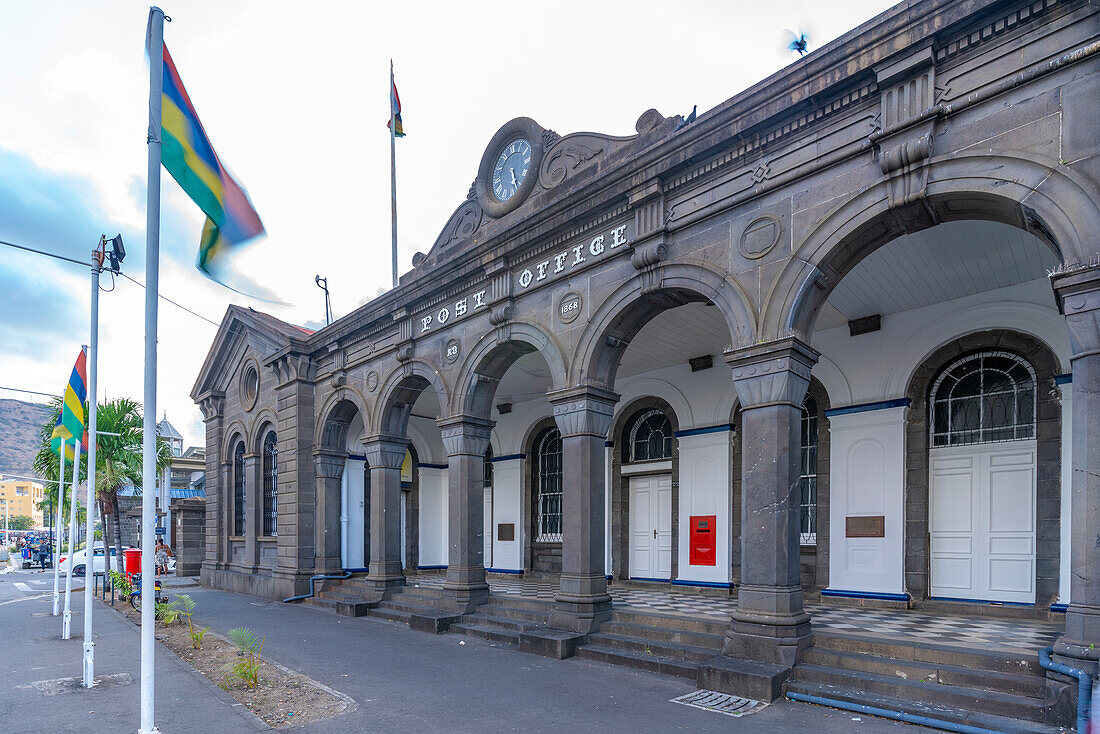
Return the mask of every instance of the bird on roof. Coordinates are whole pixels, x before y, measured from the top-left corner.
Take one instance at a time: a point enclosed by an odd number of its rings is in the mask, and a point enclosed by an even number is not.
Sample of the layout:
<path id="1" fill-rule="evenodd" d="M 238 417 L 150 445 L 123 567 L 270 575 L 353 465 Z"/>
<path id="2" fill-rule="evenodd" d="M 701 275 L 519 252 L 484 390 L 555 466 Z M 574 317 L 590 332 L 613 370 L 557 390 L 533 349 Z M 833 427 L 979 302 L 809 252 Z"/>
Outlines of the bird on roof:
<path id="1" fill-rule="evenodd" d="M 696 120 L 697 114 L 697 105 L 693 105 L 693 108 L 690 114 L 680 122 L 674 130 L 678 130 L 692 123 Z"/>
<path id="2" fill-rule="evenodd" d="M 787 46 L 788 50 L 799 52 L 800 57 L 804 55 L 808 52 L 808 40 L 806 34 L 803 32 L 796 35 L 793 31 L 787 30 L 790 40 Z"/>

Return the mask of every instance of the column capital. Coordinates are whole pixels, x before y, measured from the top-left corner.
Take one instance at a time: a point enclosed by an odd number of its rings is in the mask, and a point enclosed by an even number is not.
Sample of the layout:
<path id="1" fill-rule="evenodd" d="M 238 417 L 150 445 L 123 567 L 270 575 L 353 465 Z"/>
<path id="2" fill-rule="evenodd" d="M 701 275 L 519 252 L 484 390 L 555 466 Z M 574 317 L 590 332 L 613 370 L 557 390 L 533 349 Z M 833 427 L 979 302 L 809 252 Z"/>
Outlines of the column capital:
<path id="1" fill-rule="evenodd" d="M 581 386 L 548 392 L 547 397 L 553 408 L 554 418 L 563 436 L 591 435 L 606 438 L 612 422 L 615 405 L 621 396 L 608 389 L 591 385 Z"/>
<path id="2" fill-rule="evenodd" d="M 489 444 L 492 429 L 495 425 L 495 421 L 464 414 L 438 419 L 437 424 L 441 431 L 441 438 L 448 456 L 465 455 L 484 456 Z"/>
<path id="3" fill-rule="evenodd" d="M 314 457 L 315 475 L 319 478 L 323 478 L 332 479 L 341 477 L 346 459 L 346 455 L 338 452 L 321 449 L 316 449 L 312 452 Z"/>
<path id="4" fill-rule="evenodd" d="M 812 368 L 819 358 L 819 353 L 797 337 L 788 337 L 727 352 L 724 357 L 731 369 L 736 391 L 743 409 L 753 408 L 784 403 L 800 406 L 808 386 Z"/>
<path id="5" fill-rule="evenodd" d="M 1059 310 L 1066 318 L 1071 344 L 1072 359 L 1083 357 L 1100 353 L 1100 265 L 1076 267 L 1052 274 L 1051 282 L 1058 304 Z"/>
<path id="6" fill-rule="evenodd" d="M 364 454 L 367 458 L 369 466 L 373 468 L 379 468 L 400 469 L 409 445 L 408 438 L 397 436 L 380 434 L 367 437 L 363 439 Z"/>

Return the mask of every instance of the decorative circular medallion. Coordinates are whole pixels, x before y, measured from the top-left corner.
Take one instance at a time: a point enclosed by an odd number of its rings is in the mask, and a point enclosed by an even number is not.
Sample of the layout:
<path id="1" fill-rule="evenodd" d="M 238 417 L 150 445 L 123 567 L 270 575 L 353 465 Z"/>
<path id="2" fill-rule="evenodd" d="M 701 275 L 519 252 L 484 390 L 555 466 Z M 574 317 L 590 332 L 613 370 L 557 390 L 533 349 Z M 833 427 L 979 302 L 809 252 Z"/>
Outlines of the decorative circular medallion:
<path id="1" fill-rule="evenodd" d="M 452 338 L 445 343 L 444 350 L 444 358 L 447 363 L 453 364 L 460 357 L 460 346 L 458 341 Z"/>
<path id="2" fill-rule="evenodd" d="M 492 218 L 499 218 L 518 208 L 535 188 L 543 154 L 543 129 L 532 119 L 520 116 L 504 124 L 492 138 L 482 158 L 475 184 L 476 196 L 486 215 Z"/>
<path id="3" fill-rule="evenodd" d="M 377 371 L 371 370 L 366 377 L 366 386 L 369 392 L 373 392 L 377 389 L 379 381 L 379 376 Z"/>
<path id="4" fill-rule="evenodd" d="M 560 320 L 564 323 L 570 323 L 578 317 L 581 311 L 583 302 L 580 294 L 572 291 L 564 294 L 559 302 L 559 310 L 558 315 Z"/>
<path id="5" fill-rule="evenodd" d="M 240 399 L 242 407 L 246 411 L 251 411 L 255 405 L 258 397 L 259 387 L 259 373 L 255 362 L 250 360 L 246 365 L 242 373 L 240 387 Z"/>
<path id="6" fill-rule="evenodd" d="M 758 259 L 763 257 L 771 251 L 779 241 L 782 233 L 782 224 L 776 217 L 765 215 L 754 220 L 743 230 L 739 243 L 739 249 L 742 255 L 749 259 Z"/>

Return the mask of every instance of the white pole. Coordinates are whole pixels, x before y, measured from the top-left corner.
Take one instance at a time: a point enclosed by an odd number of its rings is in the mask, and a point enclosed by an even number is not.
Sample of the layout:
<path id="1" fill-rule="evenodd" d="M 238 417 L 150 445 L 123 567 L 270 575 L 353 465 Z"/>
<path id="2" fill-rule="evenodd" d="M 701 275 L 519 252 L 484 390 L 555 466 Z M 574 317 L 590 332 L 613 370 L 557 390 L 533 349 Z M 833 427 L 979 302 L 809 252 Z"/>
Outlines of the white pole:
<path id="1" fill-rule="evenodd" d="M 391 113 L 390 129 L 391 145 L 391 208 L 392 230 L 392 248 L 391 255 L 393 288 L 398 287 L 397 248 L 397 212 L 396 189 L 395 156 L 395 128 L 396 124 L 394 106 L 394 93 L 395 85 L 393 71 L 393 63 L 391 58 L 390 91 L 389 89 Z"/>
<path id="2" fill-rule="evenodd" d="M 96 478 L 97 430 L 97 382 L 99 283 L 102 264 L 98 253 L 93 252 L 91 266 L 90 346 L 87 360 L 88 380 L 89 421 L 88 425 L 89 439 L 86 504 L 85 547 L 89 559 L 86 563 L 86 571 L 91 566 L 94 580 L 94 567 L 92 563 L 94 544 L 94 505 Z M 92 627 L 93 607 L 93 584 L 86 575 L 85 582 L 83 650 L 83 678 L 82 685 L 86 688 L 91 688 L 94 682 L 94 647 Z M 105 583 L 109 557 L 109 545 L 106 541 L 106 526 L 104 534 Z"/>
<path id="3" fill-rule="evenodd" d="M 59 456 L 59 479 L 56 497 L 57 517 L 55 524 L 56 528 L 56 552 L 53 565 L 54 574 L 53 597 L 53 616 L 58 616 L 60 612 L 59 567 L 57 560 L 61 555 L 62 513 L 65 479 L 65 466 L 64 455 L 67 442 L 63 439 L 60 445 Z"/>
<path id="4" fill-rule="evenodd" d="M 75 454 L 72 484 L 72 489 L 70 493 L 70 513 L 67 538 L 68 548 L 68 567 L 66 575 L 62 635 L 62 639 L 67 640 L 71 638 L 71 595 L 73 568 L 75 564 L 76 512 L 79 478 L 79 465 L 81 454 L 81 439 L 76 439 L 75 444 Z M 89 550 L 86 560 L 85 573 L 86 585 L 94 576 L 94 567 Z"/>
<path id="5" fill-rule="evenodd" d="M 157 319 L 158 315 L 161 138 L 161 124 L 163 69 L 163 34 L 164 12 L 154 5 L 150 10 L 149 35 L 150 78 L 147 186 L 147 236 L 146 259 L 144 386 L 141 560 L 142 584 L 141 597 L 140 734 L 152 734 L 159 731 L 154 725 L 154 665 L 155 643 L 154 631 L 155 583 L 154 551 L 155 535 L 156 439 Z"/>

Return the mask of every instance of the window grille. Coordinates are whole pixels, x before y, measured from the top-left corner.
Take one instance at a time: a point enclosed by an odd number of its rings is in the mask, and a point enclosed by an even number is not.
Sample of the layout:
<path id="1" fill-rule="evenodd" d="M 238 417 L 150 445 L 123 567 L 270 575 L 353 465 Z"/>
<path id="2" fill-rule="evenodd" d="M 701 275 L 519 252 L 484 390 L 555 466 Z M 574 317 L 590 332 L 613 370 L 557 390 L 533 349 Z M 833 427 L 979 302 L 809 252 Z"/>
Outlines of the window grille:
<path id="1" fill-rule="evenodd" d="M 816 401 L 808 395 L 801 408 L 800 445 L 800 545 L 815 545 L 817 526 L 817 490 L 818 468 L 817 462 L 818 442 L 818 419 Z"/>
<path id="2" fill-rule="evenodd" d="M 545 431 L 538 440 L 536 453 L 537 513 L 537 525 L 536 538 L 538 542 L 562 542 L 562 442 L 560 433 L 555 427 Z"/>
<path id="3" fill-rule="evenodd" d="M 1035 437 L 1036 378 L 1032 367 L 1019 357 L 1003 351 L 990 351 L 963 357 L 945 368 L 932 387 L 930 430 L 932 447 L 938 447 L 1008 441 Z"/>
<path id="4" fill-rule="evenodd" d="M 243 442 L 239 442 L 235 448 L 233 464 L 233 488 L 234 514 L 233 518 L 234 536 L 243 536 L 245 532 L 245 510 L 244 447 Z"/>
<path id="5" fill-rule="evenodd" d="M 672 457 L 672 444 L 673 432 L 671 422 L 665 413 L 655 408 L 640 414 L 635 418 L 629 432 L 627 462 L 639 462 L 669 459 Z"/>
<path id="6" fill-rule="evenodd" d="M 263 448 L 263 536 L 277 536 L 277 477 L 278 471 L 277 464 L 278 454 L 276 434 L 272 430 L 265 438 Z"/>

